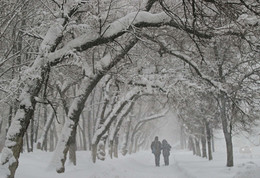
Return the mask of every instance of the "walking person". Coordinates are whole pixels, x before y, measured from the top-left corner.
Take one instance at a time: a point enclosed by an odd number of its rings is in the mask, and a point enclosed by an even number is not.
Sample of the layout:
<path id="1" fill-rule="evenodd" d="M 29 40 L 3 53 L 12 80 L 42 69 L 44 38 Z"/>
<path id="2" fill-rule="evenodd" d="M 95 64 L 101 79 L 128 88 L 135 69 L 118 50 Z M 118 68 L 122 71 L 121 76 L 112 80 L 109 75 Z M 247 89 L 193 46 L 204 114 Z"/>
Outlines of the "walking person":
<path id="1" fill-rule="evenodd" d="M 156 136 L 154 141 L 152 142 L 151 146 L 152 152 L 155 156 L 155 164 L 158 168 L 160 165 L 160 161 L 161 147 L 161 143 L 158 138 L 158 136 Z"/>
<path id="2" fill-rule="evenodd" d="M 169 164 L 169 158 L 171 147 L 169 143 L 164 139 L 162 142 L 162 149 L 165 165 L 168 166 Z"/>

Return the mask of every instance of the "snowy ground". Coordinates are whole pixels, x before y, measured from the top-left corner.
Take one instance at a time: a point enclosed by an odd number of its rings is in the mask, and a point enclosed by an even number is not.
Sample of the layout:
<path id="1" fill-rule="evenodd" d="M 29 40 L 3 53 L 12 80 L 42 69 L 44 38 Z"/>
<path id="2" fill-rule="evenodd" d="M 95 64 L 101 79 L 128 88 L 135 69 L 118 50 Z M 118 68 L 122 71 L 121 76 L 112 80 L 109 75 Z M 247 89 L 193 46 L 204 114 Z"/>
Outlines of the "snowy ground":
<path id="1" fill-rule="evenodd" d="M 254 147 L 252 150 L 252 154 L 243 154 L 239 153 L 239 147 L 234 148 L 234 160 L 235 166 L 231 168 L 225 166 L 226 162 L 226 154 L 224 150 L 213 153 L 213 160 L 209 161 L 200 157 L 195 156 L 191 156 L 191 152 L 184 151 L 180 151 L 174 154 L 175 165 L 180 168 L 180 170 L 186 174 L 188 178 L 246 178 L 260 178 L 260 147 Z"/>
<path id="2" fill-rule="evenodd" d="M 213 154 L 214 160 L 209 162 L 205 159 L 195 156 L 194 157 L 190 151 L 172 151 L 170 158 L 170 166 L 164 166 L 162 158 L 161 159 L 161 167 L 154 167 L 154 158 L 150 151 L 142 151 L 135 154 L 124 156 L 126 157 L 121 156 L 117 159 L 111 159 L 109 158 L 105 161 L 98 161 L 95 165 L 91 161 L 90 153 L 82 151 L 77 152 L 78 164 L 76 167 L 72 165 L 67 165 L 65 174 L 58 174 L 47 169 L 47 166 L 53 154 L 40 151 L 37 151 L 33 153 L 22 153 L 20 159 L 20 164 L 15 177 L 18 178 L 63 178 L 120 178 L 210 178 L 260 178 L 260 147 L 254 147 L 251 155 L 243 155 L 238 152 L 238 148 L 235 148 L 235 166 L 232 168 L 225 167 L 226 156 L 224 151 L 220 151 Z"/>
<path id="3" fill-rule="evenodd" d="M 126 157 L 121 156 L 117 159 L 111 159 L 109 158 L 105 161 L 97 161 L 95 165 L 91 161 L 90 153 L 82 151 L 77 152 L 78 164 L 75 168 L 73 165 L 67 165 L 65 174 L 58 174 L 52 171 L 49 171 L 46 166 L 50 160 L 52 154 L 44 152 L 38 151 L 35 153 L 25 153 L 21 155 L 20 161 L 20 165 L 18 169 L 15 177 L 18 178 L 69 178 L 122 178 L 186 178 L 185 174 L 177 168 L 173 162 L 170 166 L 161 165 L 161 167 L 154 167 L 154 158 L 151 152 L 146 151 L 138 152 L 140 153 L 124 156 Z"/>

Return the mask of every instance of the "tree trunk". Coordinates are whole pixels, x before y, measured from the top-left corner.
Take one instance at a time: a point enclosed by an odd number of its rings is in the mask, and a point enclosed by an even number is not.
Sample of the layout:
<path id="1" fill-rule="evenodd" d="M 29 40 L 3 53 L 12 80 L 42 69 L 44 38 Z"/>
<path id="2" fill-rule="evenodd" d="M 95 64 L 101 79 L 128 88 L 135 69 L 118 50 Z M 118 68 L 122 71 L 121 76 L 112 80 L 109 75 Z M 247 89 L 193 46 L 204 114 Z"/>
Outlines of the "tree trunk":
<path id="1" fill-rule="evenodd" d="M 49 150 L 51 153 L 54 149 L 54 127 L 53 125 L 51 129 L 50 127 L 50 145 Z"/>
<path id="2" fill-rule="evenodd" d="M 143 148 L 144 143 L 145 145 L 145 140 L 143 135 L 142 141 L 137 145 L 137 151 L 139 151 L 142 146 Z"/>
<path id="3" fill-rule="evenodd" d="M 74 163 L 72 164 L 76 166 L 76 130 L 74 130 L 72 134 L 72 137 L 69 144 L 70 145 L 69 148 L 69 158 L 70 162 Z"/>
<path id="4" fill-rule="evenodd" d="M 105 159 L 106 153 L 105 149 L 106 145 L 106 138 L 102 138 L 98 144 L 97 154 L 97 158 L 102 161 L 106 160 Z"/>
<path id="5" fill-rule="evenodd" d="M 44 150 L 45 146 L 46 144 L 47 146 L 47 138 L 48 132 L 50 128 L 52 123 L 53 123 L 53 121 L 55 114 L 54 110 L 52 108 L 52 110 L 48 117 L 46 122 L 45 123 L 42 134 L 38 141 L 37 142 L 37 149 L 39 149 Z"/>
<path id="6" fill-rule="evenodd" d="M 56 146 L 58 141 L 58 137 L 57 133 L 56 126 L 57 125 L 53 124 L 53 131 L 55 140 L 54 138 L 55 142 L 54 140 L 54 149 Z"/>
<path id="7" fill-rule="evenodd" d="M 76 166 L 76 148 L 77 150 L 76 143 L 76 137 L 77 133 L 76 130 L 78 123 L 75 125 L 75 129 L 73 129 L 73 132 L 72 130 L 70 141 L 68 142 L 69 150 L 69 161 L 73 163 L 74 166 Z M 76 87 L 77 86 L 73 87 L 73 92 L 75 98 L 77 95 Z M 66 115 L 68 115 L 68 109 L 69 108 L 65 107 L 66 111 Z M 80 116 L 82 112 L 80 112 L 77 119 L 79 120 L 79 116 Z M 83 111 L 83 108 L 82 109 Z"/>
<path id="8" fill-rule="evenodd" d="M 129 146 L 129 150 L 128 153 L 131 154 L 132 154 L 133 150 L 133 146 L 134 140 L 131 139 L 130 142 Z"/>
<path id="9" fill-rule="evenodd" d="M 201 137 L 202 151 L 202 156 L 203 158 L 207 158 L 207 153 L 206 142 L 205 129 L 203 126 L 202 131 L 201 135 L 202 133 Z"/>
<path id="10" fill-rule="evenodd" d="M 48 132 L 46 132 L 45 135 L 44 139 L 42 143 L 42 150 L 47 151 L 47 136 Z M 47 116 L 47 105 L 44 105 L 44 125 L 46 125 L 48 119 Z M 48 129 L 49 131 L 49 126 Z"/>
<path id="11" fill-rule="evenodd" d="M 96 162 L 97 154 L 97 144 L 92 144 L 91 152 L 92 156 L 92 160 L 94 164 Z"/>
<path id="12" fill-rule="evenodd" d="M 28 132 L 26 132 L 26 138 L 25 136 L 26 143 L 27 151 L 29 154 L 30 150 L 29 141 Z"/>
<path id="13" fill-rule="evenodd" d="M 94 124 L 93 128 L 95 128 L 95 131 L 98 126 L 101 116 L 99 116 L 100 110 L 102 103 L 101 105 L 102 101 L 102 90 L 101 90 L 98 102 L 97 109 L 95 116 L 95 117 L 94 116 L 94 109 L 93 112 L 93 117 L 94 119 L 95 118 Z M 94 135 L 94 132 L 93 133 Z"/>
<path id="14" fill-rule="evenodd" d="M 40 116 L 41 106 L 37 105 L 37 109 L 38 113 L 37 111 L 37 117 L 36 124 L 35 133 L 34 142 L 36 143 L 38 139 L 39 124 L 39 120 Z"/>
<path id="15" fill-rule="evenodd" d="M 227 167 L 232 167 L 234 166 L 233 157 L 233 148 L 232 141 L 232 137 L 230 133 L 229 133 L 225 135 L 226 146 L 228 147 L 226 147 L 227 153 Z"/>
<path id="16" fill-rule="evenodd" d="M 117 158 L 118 158 L 118 147 L 119 139 L 118 135 L 117 135 L 114 141 L 114 148 L 113 146 L 114 150 L 113 153 L 114 151 L 114 157 Z"/>
<path id="17" fill-rule="evenodd" d="M 113 153 L 114 149 L 113 151 L 114 142 L 115 141 L 111 140 L 109 142 L 109 153 L 111 160 L 113 157 Z"/>
<path id="18" fill-rule="evenodd" d="M 122 149 L 122 155 L 125 156 L 127 154 L 128 150 L 129 136 L 132 119 L 132 116 L 129 116 L 129 117 L 125 125 L 126 125 L 126 129 L 125 134 L 124 141 Z"/>
<path id="19" fill-rule="evenodd" d="M 8 121 L 8 130 L 11 125 L 13 114 L 13 106 L 10 106 L 9 110 Z"/>
<path id="20" fill-rule="evenodd" d="M 2 132 L 3 128 L 2 130 L 3 123 L 3 119 L 4 118 L 0 117 L 0 135 L 1 135 L 5 134 L 3 133 Z M 4 145 L 4 141 L 3 143 L 4 139 L 0 139 L 0 151 L 1 153 Z"/>
<path id="21" fill-rule="evenodd" d="M 30 140 L 31 146 L 30 144 L 31 150 L 33 152 L 34 138 L 34 116 L 31 121 L 31 129 L 30 136 Z"/>
<path id="22" fill-rule="evenodd" d="M 89 149 L 91 152 L 92 146 L 91 141 L 92 143 L 92 137 L 91 132 L 92 134 L 91 130 L 92 126 L 91 128 L 91 110 L 88 111 L 87 125 L 88 137 Z"/>
<path id="23" fill-rule="evenodd" d="M 83 131 L 81 127 L 80 128 L 80 124 L 79 126 L 78 124 L 79 130 L 77 134 L 79 138 L 78 141 L 79 139 L 79 146 L 77 146 L 77 150 L 83 150 L 83 143 L 82 136 L 83 138 L 82 133 Z M 77 141 L 77 138 L 76 139 Z"/>
<path id="24" fill-rule="evenodd" d="M 196 150 L 194 142 L 192 137 L 190 135 L 189 140 L 189 146 L 190 150 L 194 151 L 193 152 L 193 155 L 196 155 Z"/>
<path id="25" fill-rule="evenodd" d="M 196 155 L 201 157 L 201 151 L 200 147 L 199 140 L 198 138 L 195 138 L 196 154 Z"/>
<path id="26" fill-rule="evenodd" d="M 92 121 L 92 123 L 93 127 L 91 128 L 96 128 L 96 123 L 97 119 L 95 117 L 95 109 L 94 105 L 95 97 L 95 89 L 93 89 L 92 94 L 91 107 L 92 105 L 91 109 L 92 107 L 92 113 L 91 111 L 92 115 L 89 119 L 93 120 Z M 92 129 L 92 135 L 94 135 L 95 129 Z"/>
<path id="27" fill-rule="evenodd" d="M 228 124 L 228 119 L 226 115 L 226 98 L 224 93 L 222 91 L 220 97 L 221 109 L 220 114 L 221 116 L 222 126 L 225 139 L 226 144 L 227 158 L 227 162 L 226 166 L 229 167 L 233 167 L 234 163 L 233 158 L 233 152 L 232 137 L 231 132 L 232 132 L 231 128 L 233 128 L 229 125 Z M 229 132 L 228 128 L 229 126 L 230 130 Z"/>
<path id="28" fill-rule="evenodd" d="M 212 129 L 211 128 L 211 133 L 212 147 L 212 152 L 215 152 L 215 148 L 214 137 Z"/>
<path id="29" fill-rule="evenodd" d="M 105 152 L 106 145 L 106 141 L 108 137 L 108 135 L 104 135 L 100 140 L 97 147 L 97 158 L 100 160 L 104 161 L 105 160 L 106 150 Z"/>
<path id="30" fill-rule="evenodd" d="M 185 147 L 185 141 L 186 143 L 185 138 L 184 127 L 181 123 L 180 134 L 180 143 L 181 149 L 185 149 L 186 145 Z"/>
<path id="31" fill-rule="evenodd" d="M 140 139 L 140 134 L 137 136 L 136 137 L 134 143 L 134 148 L 133 153 L 136 153 L 137 152 L 139 137 Z"/>
<path id="32" fill-rule="evenodd" d="M 209 121 L 205 121 L 206 132 L 207 138 L 208 153 L 208 159 L 211 160 L 213 159 L 212 155 L 211 142 L 211 134 L 210 130 Z"/>
<path id="33" fill-rule="evenodd" d="M 87 150 L 87 147 L 86 138 L 87 140 L 86 135 L 86 121 L 84 116 L 84 112 L 83 111 L 81 115 L 82 117 L 82 135 L 83 139 L 82 137 L 83 141 L 83 150 Z"/>
<path id="34" fill-rule="evenodd" d="M 13 108 L 11 105 L 9 108 L 8 121 L 8 125 L 6 129 L 6 133 L 7 133 L 9 128 L 11 125 L 13 112 Z"/>
<path id="35" fill-rule="evenodd" d="M 3 119 L 0 115 L 0 135 L 2 131 Z"/>

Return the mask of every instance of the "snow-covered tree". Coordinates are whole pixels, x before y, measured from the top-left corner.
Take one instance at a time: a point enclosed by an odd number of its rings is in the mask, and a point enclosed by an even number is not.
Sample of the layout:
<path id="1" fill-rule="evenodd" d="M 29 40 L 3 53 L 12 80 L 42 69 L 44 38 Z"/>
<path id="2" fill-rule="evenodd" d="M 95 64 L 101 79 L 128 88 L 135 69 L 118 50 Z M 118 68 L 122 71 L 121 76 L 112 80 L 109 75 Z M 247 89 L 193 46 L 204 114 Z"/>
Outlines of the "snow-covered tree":
<path id="1" fill-rule="evenodd" d="M 46 102 L 48 99 L 46 95 L 50 79 L 57 80 L 58 76 L 54 77 L 54 71 L 61 71 L 64 75 L 70 68 L 77 71 L 77 77 L 81 75 L 77 93 L 67 104 L 68 111 L 54 156 L 58 173 L 65 171 L 64 165 L 69 147 L 74 141 L 81 114 L 90 95 L 101 80 L 110 72 L 114 72 L 118 69 L 129 71 L 133 66 L 126 65 L 125 61 L 132 59 L 129 53 L 134 50 L 138 52 L 133 61 L 135 72 L 146 75 L 149 64 L 143 68 L 135 61 L 140 61 L 140 64 L 152 63 L 154 67 L 154 75 L 142 76 L 137 75 L 133 80 L 127 80 L 133 87 L 144 86 L 151 92 L 155 87 L 150 80 L 165 74 L 169 76 L 163 87 L 156 83 L 164 93 L 168 93 L 178 79 L 173 74 L 176 59 L 189 65 L 193 75 L 200 78 L 196 84 L 204 83 L 219 94 L 222 119 L 226 117 L 224 111 L 226 106 L 236 106 L 236 110 L 240 108 L 236 101 L 242 90 L 229 90 L 229 81 L 223 78 L 227 66 L 215 65 L 219 61 L 216 54 L 216 62 L 210 65 L 211 58 L 208 47 L 214 49 L 214 44 L 218 44 L 223 39 L 233 38 L 242 43 L 241 48 L 246 48 L 245 53 L 256 55 L 259 49 L 259 2 L 236 0 L 232 3 L 215 0 L 178 0 L 174 1 L 154 0 L 132 1 L 128 7 L 129 1 L 114 1 L 110 0 L 98 1 L 69 0 L 64 2 L 60 0 L 39 2 L 21 1 L 5 1 L 1 2 L 1 9 L 10 9 L 10 13 L 6 10 L 1 11 L 1 25 L 0 30 L 1 48 L 0 65 L 1 99 L 18 98 L 15 102 L 15 109 L 10 108 L 9 117 L 12 122 L 8 130 L 1 160 L 1 168 L 7 177 L 14 177 L 17 168 L 20 151 L 23 145 L 23 138 L 35 112 L 36 105 L 40 100 Z M 240 75 L 234 75 L 230 78 L 240 81 L 257 80 L 257 63 L 248 62 L 243 64 L 252 67 L 254 72 L 250 71 L 239 80 Z M 227 49 L 233 59 L 242 59 L 246 55 L 236 56 L 231 51 L 236 48 L 236 43 L 229 43 L 232 47 Z M 218 76 L 212 68 L 217 66 L 224 71 Z M 12 71 L 16 68 L 21 71 L 12 78 Z M 59 70 L 63 64 L 70 66 L 63 70 Z M 2 40 L 18 38 L 17 44 L 13 44 L 14 40 Z M 8 114 L 4 113 L 4 121 L 8 121 Z M 239 105 L 247 106 L 245 102 L 239 101 Z M 19 60 L 18 67 L 12 62 Z M 229 160 L 227 166 L 231 166 L 234 164 Z M 144 48 L 138 50 L 137 43 Z M 32 10 L 26 10 L 28 5 Z M 24 57 L 22 62 L 20 53 Z M 223 130 L 226 125 L 223 121 Z M 161 59 L 166 59 L 162 64 Z M 11 93 L 7 91 L 11 87 Z M 178 74 L 180 68 L 177 67 Z"/>

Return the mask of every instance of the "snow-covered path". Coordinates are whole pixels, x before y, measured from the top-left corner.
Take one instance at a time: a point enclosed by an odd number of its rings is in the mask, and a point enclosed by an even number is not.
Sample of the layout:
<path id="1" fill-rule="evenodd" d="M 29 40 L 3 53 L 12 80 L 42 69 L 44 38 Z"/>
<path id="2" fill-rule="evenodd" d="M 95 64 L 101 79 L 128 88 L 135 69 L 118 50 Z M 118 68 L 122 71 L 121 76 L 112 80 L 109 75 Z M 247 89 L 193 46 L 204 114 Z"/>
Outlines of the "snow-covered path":
<path id="1" fill-rule="evenodd" d="M 174 162 L 172 154 L 170 157 L 170 166 L 164 166 L 163 161 L 163 157 L 161 156 L 161 167 L 155 167 L 154 162 L 154 157 L 152 153 L 148 151 L 142 151 L 138 153 L 130 155 L 125 156 L 121 156 L 117 159 L 111 159 L 109 158 L 105 161 L 97 161 L 95 165 L 91 161 L 90 153 L 81 151 L 77 152 L 78 165 L 76 167 L 71 165 L 67 164 L 66 168 L 66 172 L 63 174 L 58 174 L 53 171 L 47 170 L 47 166 L 53 154 L 39 151 L 34 152 L 36 153 L 25 153 L 21 155 L 20 164 L 15 177 L 18 178 L 70 178 L 138 178 L 187 178 L 183 172 L 179 170 Z"/>
<path id="2" fill-rule="evenodd" d="M 15 178 L 210 178 L 259 178 L 260 172 L 260 147 L 254 147 L 251 155 L 243 155 L 238 152 L 238 148 L 234 148 L 235 166 L 231 168 L 225 166 L 226 158 L 225 150 L 218 149 L 218 151 L 213 153 L 213 161 L 208 161 L 207 159 L 196 156 L 193 156 L 191 151 L 183 150 L 172 150 L 170 158 L 170 166 L 164 166 L 162 156 L 161 157 L 161 167 L 155 167 L 154 162 L 154 157 L 150 151 L 141 151 L 135 154 L 128 155 L 124 156 L 120 155 L 118 159 L 112 159 L 108 158 L 104 161 L 98 161 L 94 164 L 91 160 L 90 152 L 82 151 L 77 151 L 77 166 L 74 166 L 67 163 L 65 173 L 61 174 L 57 174 L 54 170 L 47 169 L 50 160 L 53 154 L 37 150 L 32 153 L 22 153 L 20 159 L 20 163 Z M 2 175 L 0 169 L 0 178 L 2 178 L 3 172 Z"/>

